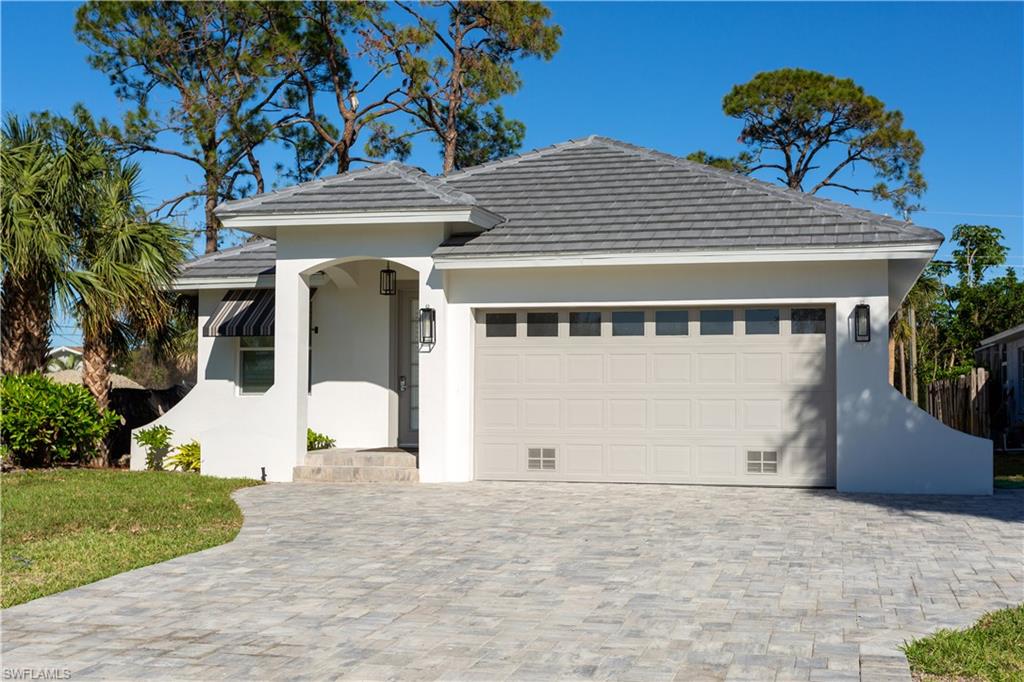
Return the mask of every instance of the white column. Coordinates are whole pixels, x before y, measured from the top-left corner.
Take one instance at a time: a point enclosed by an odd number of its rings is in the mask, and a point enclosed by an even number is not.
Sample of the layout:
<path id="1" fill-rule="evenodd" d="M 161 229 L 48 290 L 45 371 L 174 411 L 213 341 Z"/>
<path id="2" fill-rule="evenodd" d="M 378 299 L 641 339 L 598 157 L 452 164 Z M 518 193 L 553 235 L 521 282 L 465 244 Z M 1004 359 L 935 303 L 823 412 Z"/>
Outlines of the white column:
<path id="1" fill-rule="evenodd" d="M 419 304 L 421 308 L 429 306 L 436 311 L 436 342 L 431 346 L 419 345 L 419 458 L 420 480 L 426 482 L 440 482 L 449 480 L 446 473 L 447 445 L 447 402 L 446 398 L 447 380 L 446 352 L 448 341 L 446 331 L 447 309 L 441 273 L 428 266 L 419 271 Z M 418 329 L 414 328 L 413 333 L 418 335 Z"/>
<path id="2" fill-rule="evenodd" d="M 308 398 L 309 316 L 309 287 L 296 264 L 278 260 L 275 278 L 275 381 L 271 394 L 279 419 L 283 450 L 275 462 L 274 480 L 291 480 L 292 467 L 303 462 L 305 454 Z"/>

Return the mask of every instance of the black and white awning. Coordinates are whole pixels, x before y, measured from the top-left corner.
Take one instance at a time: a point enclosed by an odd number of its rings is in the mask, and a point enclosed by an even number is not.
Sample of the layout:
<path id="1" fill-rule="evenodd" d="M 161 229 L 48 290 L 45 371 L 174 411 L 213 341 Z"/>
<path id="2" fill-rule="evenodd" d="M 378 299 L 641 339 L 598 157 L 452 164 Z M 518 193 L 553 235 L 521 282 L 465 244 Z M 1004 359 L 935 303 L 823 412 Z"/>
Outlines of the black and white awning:
<path id="1" fill-rule="evenodd" d="M 273 289 L 228 290 L 215 312 L 204 325 L 203 334 L 208 337 L 225 336 L 237 337 L 242 336 L 272 336 L 274 332 L 275 298 Z"/>

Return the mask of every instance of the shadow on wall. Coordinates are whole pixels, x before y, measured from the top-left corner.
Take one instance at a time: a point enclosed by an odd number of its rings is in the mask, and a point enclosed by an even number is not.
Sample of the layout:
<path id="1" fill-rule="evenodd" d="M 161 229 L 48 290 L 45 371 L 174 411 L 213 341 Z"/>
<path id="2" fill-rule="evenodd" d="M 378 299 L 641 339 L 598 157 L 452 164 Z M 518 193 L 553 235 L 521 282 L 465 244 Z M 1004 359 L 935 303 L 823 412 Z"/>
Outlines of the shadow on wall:
<path id="1" fill-rule="evenodd" d="M 874 390 L 865 387 L 857 396 L 846 396 L 839 403 L 840 436 L 838 440 L 838 488 L 844 492 L 877 492 L 886 493 L 991 495 L 993 478 L 993 442 L 951 429 L 919 408 L 887 384 Z"/>

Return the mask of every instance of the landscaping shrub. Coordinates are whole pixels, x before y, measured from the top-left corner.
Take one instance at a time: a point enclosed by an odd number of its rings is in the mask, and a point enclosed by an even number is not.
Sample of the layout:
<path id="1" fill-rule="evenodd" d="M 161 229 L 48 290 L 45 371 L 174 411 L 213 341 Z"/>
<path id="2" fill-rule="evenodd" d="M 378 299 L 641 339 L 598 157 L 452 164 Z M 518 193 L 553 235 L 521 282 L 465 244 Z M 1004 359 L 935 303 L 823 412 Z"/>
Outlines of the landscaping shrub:
<path id="1" fill-rule="evenodd" d="M 311 429 L 307 429 L 307 451 L 331 448 L 335 446 L 335 440 L 323 434 L 317 433 Z"/>
<path id="2" fill-rule="evenodd" d="M 162 471 L 164 459 L 171 450 L 170 441 L 173 431 L 165 425 L 158 425 L 139 430 L 134 437 L 136 442 L 146 449 L 146 469 L 153 471 Z"/>
<path id="3" fill-rule="evenodd" d="M 201 447 L 198 441 L 193 440 L 189 442 L 177 447 L 174 454 L 165 461 L 182 472 L 199 472 L 201 463 Z"/>
<path id="4" fill-rule="evenodd" d="M 101 412 L 89 390 L 80 385 L 57 383 L 37 373 L 22 375 L 7 375 L 0 378 L 0 402 L 2 409 L 0 416 L 0 454 L 12 465 L 24 467 L 48 467 L 58 463 L 80 463 L 92 459 L 100 442 L 120 420 L 120 416 L 113 411 Z"/>

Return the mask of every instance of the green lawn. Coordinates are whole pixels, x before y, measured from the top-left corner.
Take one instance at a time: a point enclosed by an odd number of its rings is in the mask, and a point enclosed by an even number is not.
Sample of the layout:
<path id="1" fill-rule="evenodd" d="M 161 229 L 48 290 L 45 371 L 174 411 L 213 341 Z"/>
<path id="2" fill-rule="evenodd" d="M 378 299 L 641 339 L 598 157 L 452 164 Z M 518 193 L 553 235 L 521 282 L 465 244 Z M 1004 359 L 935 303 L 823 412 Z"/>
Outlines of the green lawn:
<path id="1" fill-rule="evenodd" d="M 977 623 L 966 631 L 942 630 L 930 636 L 904 645 L 904 651 L 916 676 L 924 680 L 984 680 L 998 682 L 1024 679 L 1024 604 L 987 614 Z"/>
<path id="2" fill-rule="evenodd" d="M 229 495 L 235 490 L 259 483 L 253 480 L 212 478 L 191 474 L 81 469 L 60 469 L 9 473 L 0 475 L 0 508 L 2 512 L 0 606 L 7 607 L 94 581 L 122 572 L 225 543 L 234 538 L 242 524 L 242 513 Z"/>
<path id="3" fill-rule="evenodd" d="M 1020 454 L 996 454 L 994 460 L 994 471 L 995 479 L 994 486 L 997 488 L 1024 488 L 1024 455 Z"/>

